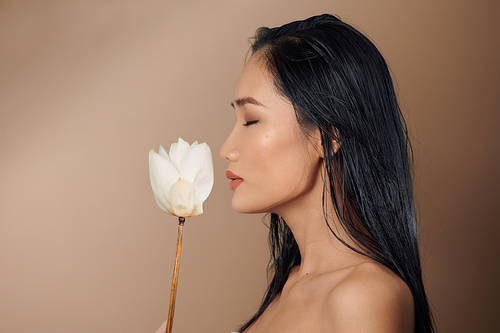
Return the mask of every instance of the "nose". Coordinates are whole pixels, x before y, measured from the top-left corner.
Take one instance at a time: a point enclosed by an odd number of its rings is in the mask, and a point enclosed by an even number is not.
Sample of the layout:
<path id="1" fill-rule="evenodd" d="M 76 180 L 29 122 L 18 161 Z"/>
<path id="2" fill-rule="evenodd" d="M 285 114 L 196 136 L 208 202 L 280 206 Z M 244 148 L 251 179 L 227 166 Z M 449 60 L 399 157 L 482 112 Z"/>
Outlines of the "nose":
<path id="1" fill-rule="evenodd" d="M 219 153 L 222 158 L 231 162 L 234 162 L 238 160 L 239 156 L 239 155 L 235 142 L 234 134 L 234 130 L 233 130 L 226 140 L 225 142 L 220 149 Z"/>

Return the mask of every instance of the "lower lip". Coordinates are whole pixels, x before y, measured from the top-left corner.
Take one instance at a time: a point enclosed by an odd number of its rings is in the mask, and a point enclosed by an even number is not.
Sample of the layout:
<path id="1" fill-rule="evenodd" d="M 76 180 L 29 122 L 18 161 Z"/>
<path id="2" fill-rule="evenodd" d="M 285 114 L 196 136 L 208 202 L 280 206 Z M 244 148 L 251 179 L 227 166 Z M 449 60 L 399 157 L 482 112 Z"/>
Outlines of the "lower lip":
<path id="1" fill-rule="evenodd" d="M 235 190 L 243 181 L 243 179 L 235 179 L 231 180 L 230 184 L 230 188 L 231 190 Z"/>

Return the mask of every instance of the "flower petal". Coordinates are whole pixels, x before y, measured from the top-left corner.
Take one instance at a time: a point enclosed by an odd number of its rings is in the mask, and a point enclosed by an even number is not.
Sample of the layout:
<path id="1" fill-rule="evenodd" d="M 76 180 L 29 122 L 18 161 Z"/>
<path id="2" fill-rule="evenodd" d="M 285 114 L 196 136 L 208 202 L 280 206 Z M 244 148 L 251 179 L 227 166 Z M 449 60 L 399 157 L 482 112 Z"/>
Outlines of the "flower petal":
<path id="1" fill-rule="evenodd" d="M 179 165 L 179 170 L 181 174 L 181 178 L 185 179 L 194 185 L 194 182 L 197 175 L 202 169 L 213 169 L 212 161 L 210 152 L 210 148 L 205 144 L 200 144 L 189 150 L 184 156 Z"/>
<path id="2" fill-rule="evenodd" d="M 199 169 L 194 179 L 193 184 L 196 190 L 196 202 L 202 204 L 206 200 L 210 193 L 212 189 L 214 181 L 214 174 L 212 157 L 210 147 L 205 143 L 203 143 L 198 146 L 200 151 L 201 151 L 198 157 L 199 161 L 203 164 L 203 167 Z"/>
<path id="3" fill-rule="evenodd" d="M 152 188 L 156 201 L 160 203 L 159 206 L 162 210 L 171 210 L 168 200 L 168 193 L 173 183 L 180 177 L 179 173 L 169 160 L 161 156 L 152 150 L 149 153 L 149 168 L 150 180 Z"/>
<path id="4" fill-rule="evenodd" d="M 169 203 L 168 200 L 164 200 L 163 203 L 162 203 L 154 194 L 155 200 L 160 209 L 167 213 L 172 214 L 171 212 L 171 208 Z"/>
<path id="5" fill-rule="evenodd" d="M 200 215 L 204 212 L 203 211 L 202 203 L 200 203 L 196 205 L 190 216 L 192 217 L 195 216 Z"/>
<path id="6" fill-rule="evenodd" d="M 169 161 L 170 159 L 167 152 L 162 145 L 160 145 L 158 154 L 163 157 L 168 159 Z"/>
<path id="7" fill-rule="evenodd" d="M 177 216 L 184 217 L 190 216 L 193 211 L 195 207 L 195 189 L 192 184 L 180 178 L 171 186 L 169 193 L 169 198 L 173 214 Z"/>
<path id="8" fill-rule="evenodd" d="M 171 144 L 169 155 L 170 160 L 173 165 L 180 171 L 180 162 L 185 154 L 190 149 L 190 145 L 185 141 L 181 138 L 179 136 L 177 144 L 175 143 Z"/>

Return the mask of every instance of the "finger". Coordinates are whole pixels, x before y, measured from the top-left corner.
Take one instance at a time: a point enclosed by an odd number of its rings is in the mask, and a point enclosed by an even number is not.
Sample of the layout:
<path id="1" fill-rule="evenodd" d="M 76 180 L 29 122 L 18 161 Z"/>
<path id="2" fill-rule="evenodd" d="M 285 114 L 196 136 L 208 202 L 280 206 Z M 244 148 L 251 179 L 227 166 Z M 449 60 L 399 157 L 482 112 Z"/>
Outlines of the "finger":
<path id="1" fill-rule="evenodd" d="M 166 333 L 167 321 L 164 321 L 161 325 L 155 332 L 156 333 Z"/>

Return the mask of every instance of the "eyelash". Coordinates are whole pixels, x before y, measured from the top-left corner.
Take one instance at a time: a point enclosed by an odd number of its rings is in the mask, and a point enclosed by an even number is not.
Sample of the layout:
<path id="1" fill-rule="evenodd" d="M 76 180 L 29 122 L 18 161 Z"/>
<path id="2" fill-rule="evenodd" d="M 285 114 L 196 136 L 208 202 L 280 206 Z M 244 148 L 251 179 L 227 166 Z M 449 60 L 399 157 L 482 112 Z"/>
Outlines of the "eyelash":
<path id="1" fill-rule="evenodd" d="M 252 121 L 248 121 L 244 124 L 242 125 L 245 126 L 249 126 L 254 124 L 258 122 L 260 120 L 254 120 Z"/>

